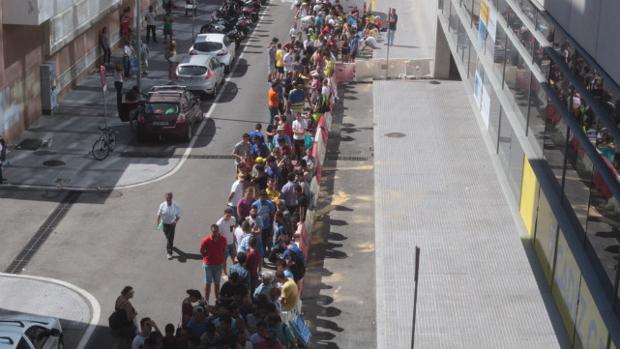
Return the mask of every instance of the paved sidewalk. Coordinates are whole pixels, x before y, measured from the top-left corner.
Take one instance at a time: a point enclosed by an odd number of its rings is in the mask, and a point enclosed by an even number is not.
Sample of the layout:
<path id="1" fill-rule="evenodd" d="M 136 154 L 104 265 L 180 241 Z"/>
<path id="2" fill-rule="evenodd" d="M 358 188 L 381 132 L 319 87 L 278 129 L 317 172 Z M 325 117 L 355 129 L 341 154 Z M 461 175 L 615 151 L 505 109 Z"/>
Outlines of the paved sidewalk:
<path id="1" fill-rule="evenodd" d="M 378 349 L 410 347 L 413 301 L 414 246 L 421 246 L 421 256 L 415 348 L 513 348 L 518 349 L 559 348 L 564 341 L 563 332 L 557 335 L 551 319 L 557 320 L 554 306 L 548 314 L 545 301 L 549 297 L 547 288 L 539 289 L 521 238 L 521 228 L 517 224 L 507 203 L 461 82 L 444 81 L 437 85 L 424 81 L 374 81 L 375 201 L 375 221 Z"/>
<path id="2" fill-rule="evenodd" d="M 58 318 L 61 323 L 66 348 L 84 348 L 87 340 L 94 330 L 94 326 L 99 320 L 99 304 L 90 294 L 72 285 L 56 280 L 20 275 L 16 275 L 0 273 L 0 308 L 3 312 L 32 314 L 37 315 L 49 316 Z"/>
<path id="3" fill-rule="evenodd" d="M 387 26 L 387 13 L 390 8 L 395 8 L 398 16 L 398 20 L 394 43 L 390 48 L 389 56 L 391 60 L 401 58 L 409 59 L 434 58 L 436 15 L 438 5 L 436 0 L 392 0 L 378 2 L 377 12 L 381 14 L 383 21 Z M 379 43 L 380 48 L 373 51 L 373 58 L 384 59 L 387 57 L 387 32 L 382 32 L 380 37 L 384 38 Z"/>
<path id="4" fill-rule="evenodd" d="M 107 117 L 104 118 L 104 104 L 98 74 L 92 74 L 84 79 L 59 102 L 59 106 L 53 116 L 44 116 L 20 136 L 9 148 L 9 165 L 3 169 L 9 181 L 9 186 L 78 189 L 98 189 L 119 188 L 142 184 L 160 178 L 174 170 L 180 162 L 189 145 L 185 142 L 170 139 L 163 142 L 154 141 L 144 144 L 138 144 L 126 123 L 122 123 L 117 116 L 116 99 L 113 81 L 113 70 L 110 66 L 108 70 L 108 89 L 106 101 Z M 150 44 L 149 75 L 141 80 L 143 91 L 147 91 L 152 85 L 169 83 L 167 74 L 168 65 L 164 58 L 165 48 L 161 31 L 162 24 L 159 20 L 157 33 L 159 42 Z M 107 124 L 117 132 L 117 147 L 105 161 L 96 161 L 90 153 L 93 144 L 99 135 L 99 127 Z M 173 11 L 175 20 L 173 27 L 179 55 L 185 54 L 191 45 L 192 31 L 192 18 L 184 16 L 182 8 L 178 7 Z M 200 10 L 196 19 L 196 33 L 200 31 L 200 26 L 218 6 L 201 3 Z M 16 148 L 23 140 L 32 140 L 42 142 L 41 146 L 32 150 Z M 115 50 L 112 62 L 121 62 L 120 50 Z M 129 90 L 135 83 L 135 79 L 124 83 L 124 91 Z M 205 140 L 199 137 L 194 147 L 206 147 Z M 206 111 L 212 101 L 208 101 L 201 106 Z"/>

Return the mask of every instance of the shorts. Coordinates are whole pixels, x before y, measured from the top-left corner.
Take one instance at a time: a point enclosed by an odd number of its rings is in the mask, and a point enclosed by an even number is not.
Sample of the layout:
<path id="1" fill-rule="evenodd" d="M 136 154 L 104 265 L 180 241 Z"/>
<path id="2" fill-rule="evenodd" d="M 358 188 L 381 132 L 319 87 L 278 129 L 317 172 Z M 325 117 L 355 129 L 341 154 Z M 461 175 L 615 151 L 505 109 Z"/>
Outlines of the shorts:
<path id="1" fill-rule="evenodd" d="M 205 276 L 204 281 L 205 279 L 205 284 L 212 284 L 210 283 L 220 284 L 221 277 L 223 269 L 223 265 L 211 265 L 203 264 L 204 274 Z"/>
<path id="2" fill-rule="evenodd" d="M 277 72 L 283 74 L 284 74 L 284 67 L 276 67 Z"/>
<path id="3" fill-rule="evenodd" d="M 173 34 L 172 30 L 170 29 L 166 29 L 166 27 L 163 31 L 164 36 L 165 35 L 169 35 L 172 36 Z"/>
<path id="4" fill-rule="evenodd" d="M 232 257 L 236 257 L 236 248 L 234 243 L 227 245 L 227 246 L 225 250 L 225 258 Z"/>

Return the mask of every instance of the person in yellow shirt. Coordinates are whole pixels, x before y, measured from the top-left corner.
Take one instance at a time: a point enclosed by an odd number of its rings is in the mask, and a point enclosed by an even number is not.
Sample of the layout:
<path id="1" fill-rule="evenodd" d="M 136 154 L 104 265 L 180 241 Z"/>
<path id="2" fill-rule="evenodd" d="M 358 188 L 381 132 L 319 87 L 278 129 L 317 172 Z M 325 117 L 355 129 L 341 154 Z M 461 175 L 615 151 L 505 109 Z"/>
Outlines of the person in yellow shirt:
<path id="1" fill-rule="evenodd" d="M 284 57 L 285 53 L 283 49 L 282 48 L 282 44 L 278 42 L 277 47 L 275 54 L 275 64 L 277 77 L 280 79 L 284 79 Z"/>
<path id="2" fill-rule="evenodd" d="M 267 183 L 267 186 L 266 191 L 269 198 L 272 202 L 276 202 L 274 201 L 280 198 L 280 193 L 277 188 L 276 183 L 277 185 L 277 179 L 273 177 L 270 177 Z"/>
<path id="3" fill-rule="evenodd" d="M 277 271 L 276 274 L 276 278 L 279 283 L 282 284 L 281 288 L 281 292 L 280 301 L 283 310 L 290 311 L 296 307 L 299 300 L 299 293 L 298 288 L 294 280 L 285 276 L 283 271 Z"/>

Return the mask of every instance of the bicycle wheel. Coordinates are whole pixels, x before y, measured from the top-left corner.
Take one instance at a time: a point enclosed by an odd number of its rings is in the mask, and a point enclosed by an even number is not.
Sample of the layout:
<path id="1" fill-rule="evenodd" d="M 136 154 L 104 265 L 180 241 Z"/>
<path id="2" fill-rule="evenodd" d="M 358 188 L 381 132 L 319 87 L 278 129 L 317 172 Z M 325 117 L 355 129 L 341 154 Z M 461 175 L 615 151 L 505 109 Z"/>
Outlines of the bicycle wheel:
<path id="1" fill-rule="evenodd" d="M 116 138 L 115 133 L 114 133 L 110 131 L 110 133 L 108 133 L 108 147 L 110 151 L 114 150 L 116 143 Z"/>
<path id="2" fill-rule="evenodd" d="M 109 154 L 110 150 L 107 145 L 104 137 L 100 137 L 93 145 L 92 152 L 93 156 L 95 159 L 100 161 L 106 158 Z"/>

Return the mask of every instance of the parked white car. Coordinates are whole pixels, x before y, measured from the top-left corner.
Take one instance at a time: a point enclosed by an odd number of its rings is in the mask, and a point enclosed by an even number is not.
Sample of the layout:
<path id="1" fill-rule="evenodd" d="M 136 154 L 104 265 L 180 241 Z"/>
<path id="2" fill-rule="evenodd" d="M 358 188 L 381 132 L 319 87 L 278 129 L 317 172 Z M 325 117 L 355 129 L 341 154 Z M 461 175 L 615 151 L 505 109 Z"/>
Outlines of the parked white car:
<path id="1" fill-rule="evenodd" d="M 224 82 L 225 74 L 225 66 L 212 56 L 199 54 L 201 55 L 190 55 L 184 58 L 181 63 L 177 66 L 176 74 L 180 84 L 186 86 L 187 89 L 196 94 L 216 96 L 218 87 Z"/>
<path id="2" fill-rule="evenodd" d="M 199 55 L 206 54 L 214 56 L 219 62 L 225 64 L 225 73 L 229 73 L 233 62 L 234 61 L 236 52 L 235 43 L 230 41 L 225 34 L 215 33 L 208 33 L 204 34 L 198 34 L 193 45 L 189 48 L 189 55 Z"/>
<path id="3" fill-rule="evenodd" d="M 5 315 L 0 312 L 0 349 L 60 349 L 64 348 L 61 325 L 57 318 L 28 314 L 15 314 Z"/>

